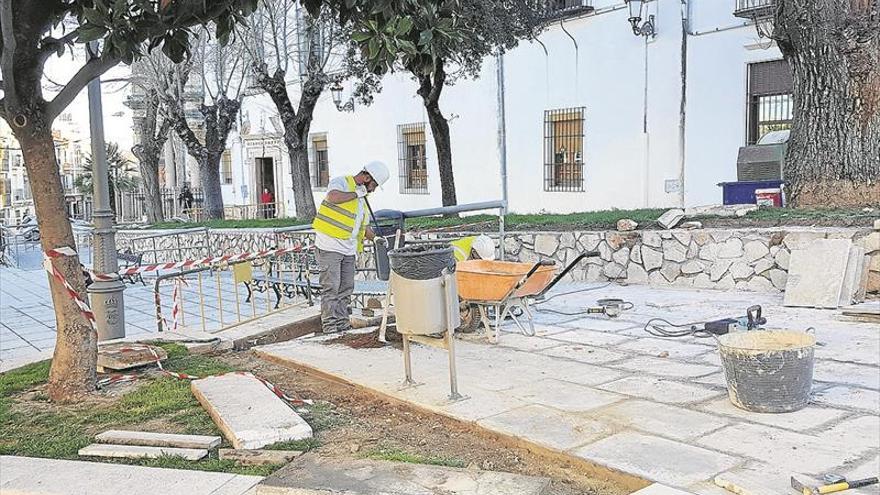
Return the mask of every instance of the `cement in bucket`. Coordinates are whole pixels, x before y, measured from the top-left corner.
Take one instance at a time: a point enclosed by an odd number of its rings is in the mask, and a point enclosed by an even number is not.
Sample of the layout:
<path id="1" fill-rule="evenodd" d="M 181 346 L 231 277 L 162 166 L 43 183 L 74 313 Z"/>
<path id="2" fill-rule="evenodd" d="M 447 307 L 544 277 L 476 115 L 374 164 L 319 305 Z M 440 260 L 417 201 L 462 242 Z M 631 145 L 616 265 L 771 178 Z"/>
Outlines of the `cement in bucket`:
<path id="1" fill-rule="evenodd" d="M 730 400 L 735 406 L 752 412 L 769 413 L 792 412 L 803 408 L 809 403 L 812 384 L 815 337 L 804 332 L 784 331 L 753 331 L 730 333 L 719 337 L 718 342 Z"/>

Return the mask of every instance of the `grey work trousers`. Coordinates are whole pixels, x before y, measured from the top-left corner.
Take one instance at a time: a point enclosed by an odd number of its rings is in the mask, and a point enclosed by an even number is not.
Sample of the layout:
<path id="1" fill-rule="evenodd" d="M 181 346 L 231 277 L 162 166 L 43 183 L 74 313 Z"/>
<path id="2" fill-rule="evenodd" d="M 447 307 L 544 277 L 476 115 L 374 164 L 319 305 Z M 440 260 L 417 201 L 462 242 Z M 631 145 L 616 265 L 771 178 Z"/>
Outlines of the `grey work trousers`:
<path id="1" fill-rule="evenodd" d="M 347 256 L 339 253 L 317 249 L 316 254 L 316 260 L 320 271 L 319 282 L 321 286 L 321 309 L 322 331 L 326 333 L 330 333 L 349 330 L 351 326 L 350 319 L 350 302 L 354 287 L 355 263 L 356 256 Z"/>

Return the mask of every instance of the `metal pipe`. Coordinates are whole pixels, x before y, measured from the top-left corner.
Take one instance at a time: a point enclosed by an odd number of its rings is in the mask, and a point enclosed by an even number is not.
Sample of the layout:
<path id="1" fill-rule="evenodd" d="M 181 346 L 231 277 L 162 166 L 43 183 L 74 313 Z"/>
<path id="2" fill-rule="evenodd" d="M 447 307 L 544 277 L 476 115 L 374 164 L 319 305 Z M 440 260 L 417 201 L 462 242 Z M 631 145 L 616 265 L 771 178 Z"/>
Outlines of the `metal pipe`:
<path id="1" fill-rule="evenodd" d="M 497 101 L 497 121 L 498 133 L 497 142 L 501 180 L 502 196 L 502 201 L 505 206 L 499 209 L 499 221 L 500 249 L 501 259 L 504 260 L 506 256 L 504 239 L 505 231 L 505 218 L 507 214 L 508 194 L 507 159 L 506 136 L 506 118 L 504 74 L 504 68 L 503 53 L 499 53 L 496 57 Z"/>
<path id="2" fill-rule="evenodd" d="M 459 213 L 485 210 L 496 209 L 506 209 L 507 205 L 507 201 L 491 201 L 484 202 L 425 209 L 402 212 L 404 218 L 412 218 L 432 216 L 438 216 Z"/>
<path id="3" fill-rule="evenodd" d="M 682 24 L 681 37 L 682 35 L 681 46 L 680 77 L 681 83 L 679 130 L 679 199 L 680 207 L 684 209 L 685 203 L 685 177 L 686 155 L 686 118 L 687 92 L 688 34 L 690 27 L 690 8 L 688 0 L 681 0 L 681 20 Z"/>

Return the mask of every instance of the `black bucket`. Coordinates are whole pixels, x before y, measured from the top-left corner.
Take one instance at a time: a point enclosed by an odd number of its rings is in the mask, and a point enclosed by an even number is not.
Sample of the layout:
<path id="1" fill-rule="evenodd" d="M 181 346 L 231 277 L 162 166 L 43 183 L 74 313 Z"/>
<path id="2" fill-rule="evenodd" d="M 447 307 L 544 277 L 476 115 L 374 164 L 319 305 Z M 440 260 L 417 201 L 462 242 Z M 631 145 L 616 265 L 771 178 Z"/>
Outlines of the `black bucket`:
<path id="1" fill-rule="evenodd" d="M 451 273 L 455 271 L 455 260 L 452 247 L 447 244 L 424 244 L 405 246 L 388 253 L 391 270 L 402 277 L 412 280 L 427 280 L 440 277 L 444 269 Z"/>
<path id="2" fill-rule="evenodd" d="M 809 403 L 812 385 L 815 337 L 804 332 L 784 331 L 752 331 L 729 333 L 718 338 L 719 347 L 731 402 L 741 409 L 762 413 L 782 413 L 800 410 Z"/>

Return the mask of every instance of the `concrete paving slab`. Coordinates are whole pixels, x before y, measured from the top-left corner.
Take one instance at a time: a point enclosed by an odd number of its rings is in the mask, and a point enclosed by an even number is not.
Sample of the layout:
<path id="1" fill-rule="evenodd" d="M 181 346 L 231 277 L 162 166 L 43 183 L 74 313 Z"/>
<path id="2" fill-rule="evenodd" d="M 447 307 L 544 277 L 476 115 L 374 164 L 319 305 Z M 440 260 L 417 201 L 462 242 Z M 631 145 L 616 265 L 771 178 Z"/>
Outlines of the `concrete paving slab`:
<path id="1" fill-rule="evenodd" d="M 118 430 L 109 430 L 96 435 L 95 440 L 100 443 L 123 445 L 133 445 L 163 447 L 171 447 L 197 449 L 214 449 L 221 443 L 221 437 L 217 436 L 190 435 Z"/>
<path id="2" fill-rule="evenodd" d="M 613 367 L 641 373 L 646 372 L 653 375 L 677 378 L 691 378 L 708 375 L 717 372 L 719 368 L 712 366 L 686 363 L 668 359 L 644 356 L 639 356 L 615 364 Z"/>
<path id="3" fill-rule="evenodd" d="M 780 471 L 802 472 L 812 474 L 820 474 L 831 467 L 854 461 L 871 449 L 856 445 L 846 445 L 842 442 L 829 442 L 818 437 L 760 425 L 748 424 L 741 424 L 722 429 L 697 440 L 699 445 L 740 455 L 751 459 L 755 459 L 774 466 Z"/>
<path id="4" fill-rule="evenodd" d="M 876 390 L 880 390 L 880 366 L 864 365 L 819 359 L 814 362 L 814 380 L 823 382 L 836 383 L 843 383 Z"/>
<path id="5" fill-rule="evenodd" d="M 368 460 L 331 460 L 314 456 L 304 456 L 261 482 L 257 488 L 257 495 L 329 495 L 333 494 L 362 495 L 386 494 L 391 495 L 541 495 L 549 485 L 549 479 L 504 473 Z"/>
<path id="6" fill-rule="evenodd" d="M 784 306 L 831 308 L 838 307 L 852 242 L 848 239 L 817 239 L 804 249 L 796 249 L 791 252 L 787 281 L 784 296 Z"/>
<path id="7" fill-rule="evenodd" d="M 880 416 L 876 415 L 862 416 L 845 420 L 828 429 L 827 429 L 816 435 L 830 442 L 840 442 L 872 448 L 880 447 Z M 880 469 L 876 472 L 880 473 Z"/>
<path id="8" fill-rule="evenodd" d="M 581 344 L 564 344 L 541 351 L 541 353 L 545 355 L 563 358 L 590 364 L 603 364 L 621 360 L 627 358 L 627 354 L 614 351 L 599 347 Z M 555 343 L 561 344 L 559 341 Z"/>
<path id="9" fill-rule="evenodd" d="M 508 391 L 510 395 L 528 403 L 532 403 L 551 407 L 559 410 L 571 412 L 582 412 L 602 407 L 624 399 L 620 395 L 599 390 L 580 385 L 552 379 L 545 379 L 522 386 L 513 388 Z"/>
<path id="10" fill-rule="evenodd" d="M 239 449 L 257 449 L 277 442 L 309 438 L 313 435 L 311 427 L 282 400 L 255 378 L 238 374 L 227 374 L 221 376 L 205 378 L 193 381 L 191 387 L 193 393 L 232 445 Z"/>
<path id="11" fill-rule="evenodd" d="M 718 475 L 713 480 L 715 485 L 725 489 L 730 493 L 734 493 L 742 495 L 778 495 L 786 493 L 793 493 L 791 487 L 791 473 L 776 472 L 770 465 L 761 465 L 735 469 Z"/>
<path id="12" fill-rule="evenodd" d="M 845 386 L 835 386 L 813 393 L 813 400 L 819 403 L 835 407 L 848 408 L 873 413 L 880 411 L 880 392 L 861 388 Z"/>
<path id="13" fill-rule="evenodd" d="M 654 483 L 645 488 L 632 493 L 631 495 L 691 495 L 690 493 L 657 483 Z"/>
<path id="14" fill-rule="evenodd" d="M 84 457 L 121 458 L 127 458 L 131 459 L 140 458 L 157 458 L 166 456 L 177 457 L 193 461 L 201 459 L 207 456 L 208 452 L 204 449 L 175 448 L 171 447 L 158 447 L 127 445 L 101 444 L 92 444 L 79 450 L 78 455 Z"/>
<path id="15" fill-rule="evenodd" d="M 613 423 L 624 429 L 633 429 L 682 441 L 692 440 L 698 437 L 731 424 L 730 420 L 718 416 L 694 411 L 681 407 L 672 406 L 644 400 L 632 399 L 612 406 L 603 410 L 601 415 L 602 421 Z"/>
<path id="16" fill-rule="evenodd" d="M 574 454 L 592 462 L 597 462 L 612 468 L 635 474 L 649 480 L 680 487 L 710 478 L 719 473 L 735 467 L 741 461 L 737 458 L 702 448 L 649 435 L 633 432 L 623 432 L 587 445 L 574 451 Z"/>
<path id="17" fill-rule="evenodd" d="M 0 456 L 0 493 L 14 495 L 146 495 L 169 494 L 204 495 L 244 495 L 261 481 L 262 477 L 200 471 L 156 468 L 119 464 L 6 456 Z"/>
<path id="18" fill-rule="evenodd" d="M 526 406 L 527 403 L 519 399 L 512 397 L 508 394 L 503 392 L 484 392 L 480 394 L 480 400 L 467 400 L 446 404 L 441 408 L 448 414 L 454 417 L 468 421 L 475 421 Z"/>
<path id="19" fill-rule="evenodd" d="M 641 354 L 647 354 L 654 357 L 664 357 L 692 362 L 692 358 L 709 353 L 716 353 L 712 348 L 702 345 L 685 343 L 679 340 L 671 339 L 663 339 L 644 337 L 616 346 L 618 350 L 632 351 Z"/>
<path id="20" fill-rule="evenodd" d="M 557 451 L 566 451 L 612 434 L 613 430 L 606 424 L 572 413 L 566 413 L 537 405 L 532 405 L 478 420 L 477 424 L 495 431 L 540 445 Z"/>
<path id="21" fill-rule="evenodd" d="M 519 333 L 502 333 L 499 338 L 498 346 L 527 351 L 533 351 L 547 349 L 562 344 L 560 342 L 544 338 L 525 336 Z"/>
<path id="22" fill-rule="evenodd" d="M 726 396 L 700 407 L 707 412 L 733 417 L 748 422 L 758 423 L 798 431 L 816 428 L 839 420 L 850 413 L 845 411 L 811 405 L 801 410 L 782 414 L 765 414 L 747 411 L 734 406 Z"/>
<path id="23" fill-rule="evenodd" d="M 646 399 L 662 403 L 677 404 L 699 402 L 727 393 L 719 390 L 699 385 L 683 383 L 667 379 L 647 376 L 625 378 L 596 387 L 613 392 Z"/>
<path id="24" fill-rule="evenodd" d="M 167 359 L 167 354 L 165 350 L 160 347 L 144 344 L 134 347 L 127 343 L 102 344 L 98 348 L 97 364 L 99 371 L 103 369 L 112 370 L 124 370 L 156 363 L 157 358 L 161 360 Z"/>
<path id="25" fill-rule="evenodd" d="M 564 341 L 568 343 L 593 345 L 598 346 L 615 345 L 632 340 L 632 336 L 620 335 L 614 333 L 581 329 L 577 330 L 570 330 L 549 336 L 550 339 Z"/>

